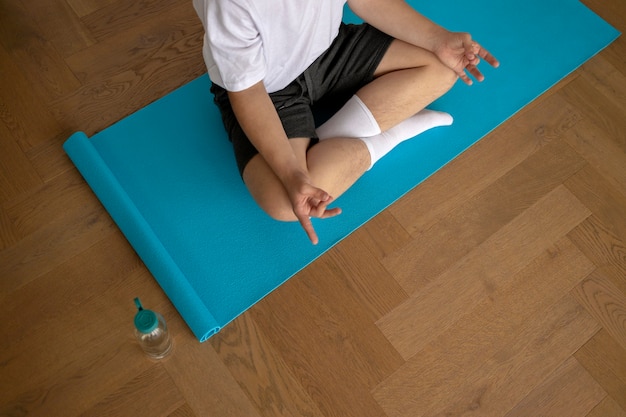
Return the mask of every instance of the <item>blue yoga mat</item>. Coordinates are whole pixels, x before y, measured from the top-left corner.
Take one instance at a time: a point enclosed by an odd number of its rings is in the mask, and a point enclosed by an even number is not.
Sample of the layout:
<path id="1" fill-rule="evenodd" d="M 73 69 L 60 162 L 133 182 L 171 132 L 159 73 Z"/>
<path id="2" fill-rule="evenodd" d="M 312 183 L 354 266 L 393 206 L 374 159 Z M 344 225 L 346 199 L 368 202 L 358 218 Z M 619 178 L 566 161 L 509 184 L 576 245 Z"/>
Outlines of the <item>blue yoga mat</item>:
<path id="1" fill-rule="evenodd" d="M 620 34 L 577 0 L 505 0 L 445 1 L 409 0 L 419 11 L 452 30 L 468 31 L 502 62 L 497 71 L 481 64 L 487 80 L 468 88 L 461 81 L 446 95 L 430 107 L 451 113 L 455 120 L 453 126 L 434 129 L 402 144 L 383 159 L 335 203 L 343 209 L 343 214 L 335 218 L 313 222 L 321 241 L 318 246 L 312 246 L 298 224 L 276 222 L 268 218 L 255 204 L 242 183 L 217 110 L 213 104 L 206 75 L 187 84 L 90 138 L 78 131 L 63 144 L 67 153 L 199 340 L 204 341 L 326 251 L 458 155 L 606 46 Z M 350 11 L 346 9 L 345 21 L 359 22 Z"/>

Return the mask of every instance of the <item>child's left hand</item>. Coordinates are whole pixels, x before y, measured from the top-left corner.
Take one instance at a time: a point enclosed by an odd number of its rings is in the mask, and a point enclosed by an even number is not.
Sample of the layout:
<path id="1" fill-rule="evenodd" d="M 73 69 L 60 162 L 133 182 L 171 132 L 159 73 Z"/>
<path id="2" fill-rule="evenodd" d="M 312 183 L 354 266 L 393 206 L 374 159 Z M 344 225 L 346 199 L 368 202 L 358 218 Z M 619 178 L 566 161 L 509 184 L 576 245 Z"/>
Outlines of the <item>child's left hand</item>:
<path id="1" fill-rule="evenodd" d="M 469 33 L 455 32 L 447 32 L 440 40 L 433 52 L 438 56 L 441 61 L 456 72 L 459 77 L 469 86 L 473 83 L 472 79 L 467 75 L 467 71 L 479 82 L 483 81 L 485 77 L 477 67 L 481 58 L 495 68 L 499 67 L 499 61 L 490 53 L 478 43 L 474 41 Z"/>

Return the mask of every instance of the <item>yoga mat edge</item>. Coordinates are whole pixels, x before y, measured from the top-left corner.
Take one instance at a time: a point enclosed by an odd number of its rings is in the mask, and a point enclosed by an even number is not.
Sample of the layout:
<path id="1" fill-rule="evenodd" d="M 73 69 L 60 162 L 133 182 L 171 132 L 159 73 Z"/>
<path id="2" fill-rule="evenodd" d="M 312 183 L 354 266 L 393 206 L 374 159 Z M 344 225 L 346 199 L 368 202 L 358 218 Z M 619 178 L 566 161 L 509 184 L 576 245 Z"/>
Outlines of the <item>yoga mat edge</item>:
<path id="1" fill-rule="evenodd" d="M 125 191 L 91 143 L 88 137 L 82 132 L 76 132 L 64 143 L 63 148 L 93 191 L 102 203 L 113 219 L 182 316 L 188 319 L 194 317 L 187 322 L 192 331 L 200 341 L 204 341 L 220 330 L 220 326 L 199 298 L 161 243 Z"/>

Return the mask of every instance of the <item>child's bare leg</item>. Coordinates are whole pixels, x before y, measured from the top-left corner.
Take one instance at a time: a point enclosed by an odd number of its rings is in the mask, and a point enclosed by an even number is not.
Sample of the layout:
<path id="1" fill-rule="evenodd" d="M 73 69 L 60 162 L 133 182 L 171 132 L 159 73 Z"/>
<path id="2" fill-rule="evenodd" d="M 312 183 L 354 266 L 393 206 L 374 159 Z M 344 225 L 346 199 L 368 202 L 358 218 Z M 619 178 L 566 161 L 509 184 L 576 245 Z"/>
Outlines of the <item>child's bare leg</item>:
<path id="1" fill-rule="evenodd" d="M 357 139 L 334 139 L 317 144 L 307 151 L 310 139 L 306 138 L 289 139 L 295 153 L 303 167 L 308 171 L 313 185 L 322 189 L 335 198 L 344 193 L 363 174 L 370 164 L 369 153 L 364 143 Z M 289 221 L 296 221 L 287 192 L 278 178 L 259 153 L 258 154 L 250 160 L 243 173 L 243 179 L 251 194 L 260 207 L 269 215 L 276 220 Z"/>
<path id="2" fill-rule="evenodd" d="M 453 71 L 440 62 L 438 58 L 430 52 L 398 40 L 393 41 L 375 73 L 376 79 L 356 93 L 376 119 L 383 132 L 420 111 L 447 92 L 454 84 L 458 77 Z"/>
<path id="3" fill-rule="evenodd" d="M 382 131 L 386 131 L 419 112 L 450 89 L 457 77 L 455 73 L 443 65 L 432 53 L 399 41 L 394 41 L 379 66 L 375 74 L 377 78 L 356 93 L 371 112 Z M 362 139 L 341 137 L 323 140 L 307 151 L 309 139 L 291 139 L 290 142 L 304 167 L 308 172 L 313 185 L 322 189 L 336 199 L 346 191 L 371 165 L 371 156 L 367 145 Z M 244 180 L 257 203 L 274 219 L 289 221 L 296 220 L 287 194 L 279 180 L 273 173 L 261 156 L 257 155 L 249 163 L 244 172 Z"/>

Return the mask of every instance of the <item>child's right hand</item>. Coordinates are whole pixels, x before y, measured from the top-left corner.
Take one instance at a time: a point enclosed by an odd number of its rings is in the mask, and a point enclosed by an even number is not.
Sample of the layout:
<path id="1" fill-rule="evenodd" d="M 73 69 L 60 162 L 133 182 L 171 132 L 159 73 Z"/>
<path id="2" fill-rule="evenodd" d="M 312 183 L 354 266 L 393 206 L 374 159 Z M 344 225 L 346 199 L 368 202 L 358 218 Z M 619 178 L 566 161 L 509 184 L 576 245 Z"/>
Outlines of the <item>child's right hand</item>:
<path id="1" fill-rule="evenodd" d="M 341 208 L 335 208 L 329 209 L 328 206 L 333 201 L 333 197 L 321 189 L 311 185 L 307 176 L 302 175 L 296 178 L 288 184 L 284 184 L 288 194 L 296 217 L 309 238 L 314 245 L 320 242 L 310 219 L 314 217 L 323 219 L 332 217 L 341 214 Z"/>

